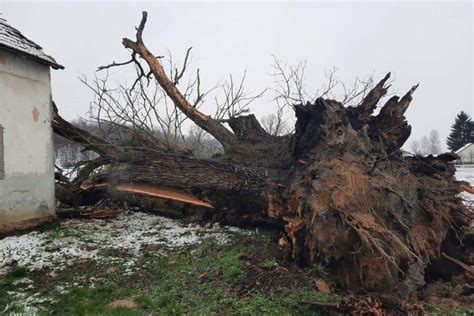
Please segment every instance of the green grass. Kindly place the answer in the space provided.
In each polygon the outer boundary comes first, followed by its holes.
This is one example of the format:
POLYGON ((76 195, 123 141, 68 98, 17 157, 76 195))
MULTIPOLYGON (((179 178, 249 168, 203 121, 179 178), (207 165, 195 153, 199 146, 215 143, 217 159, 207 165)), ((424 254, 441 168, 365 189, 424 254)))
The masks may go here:
MULTIPOLYGON (((83 315, 128 315, 155 314, 166 315, 187 314, 198 315, 221 314, 239 314, 243 315, 266 314, 288 315, 293 314, 314 315, 315 311, 309 306, 297 303, 304 300, 332 301, 337 298, 320 294, 310 286, 304 286, 293 290, 279 285, 262 292, 253 288, 242 290, 240 285, 242 281, 253 282, 247 271, 245 256, 264 247, 270 238, 270 233, 263 233, 256 236, 238 236, 237 240, 226 245, 219 245, 215 240, 208 240, 199 245, 172 250, 165 256, 158 252, 144 249, 131 273, 127 274, 123 266, 108 263, 88 262, 79 263, 51 277, 45 271, 31 272, 19 267, 11 269, 8 275, 0 278, 0 312, 9 306, 7 313, 15 312, 23 314, 22 306, 12 306, 12 296, 7 292, 15 291, 30 296, 36 293, 47 300, 34 304, 40 314, 83 315), (109 308, 108 304, 119 299, 131 299, 137 305, 133 308, 109 308), (29 288, 27 284, 15 284, 15 280, 25 279, 31 280, 35 288, 29 288), (62 292, 59 286, 65 287, 68 291, 62 292), (91 278, 96 279, 91 287, 91 278)), ((272 258, 262 258, 261 269, 271 269, 279 264, 272 258)), ((69 231, 62 232, 58 231, 56 237, 69 235, 69 231)), ((114 257, 118 255, 127 256, 128 254, 110 253, 114 257)))
MULTIPOLYGON (((0 277, 0 314, 32 314, 25 306, 34 306, 39 315, 178 315, 186 314, 197 315, 229 314, 234 315, 320 315, 313 307, 300 303, 304 301, 335 302, 341 299, 336 295, 328 295, 317 292, 312 283, 314 277, 325 277, 327 273, 322 266, 314 265, 296 273, 287 275, 290 281, 272 282, 286 276, 279 276, 271 273, 282 264, 274 256, 264 252, 273 236, 268 232, 262 232, 257 235, 237 235, 234 240, 225 245, 221 245, 214 240, 209 239, 198 245, 167 250, 164 256, 160 248, 153 250, 144 246, 139 256, 132 257, 130 253, 115 249, 110 249, 103 252, 110 260, 106 262, 87 261, 77 262, 72 266, 51 275, 46 271, 31 272, 21 267, 12 267, 6 275, 0 277), (117 300, 132 300, 136 305, 132 308, 112 308, 107 305, 117 300), (131 271, 123 262, 134 258, 131 271), (255 285, 271 278, 271 283, 259 286, 255 285), (121 257, 122 261, 114 265, 113 260, 121 257), (27 302, 32 297, 34 301, 27 302)), ((55 228, 51 238, 61 238, 74 236, 74 231, 67 228, 55 228)), ((452 315, 466 315, 473 314, 473 309, 464 309, 450 311, 452 315)), ((437 315, 434 306, 431 314, 437 315)))
POLYGON ((22 278, 28 275, 28 270, 22 267, 17 267, 19 266, 12 268, 9 272, 7 276, 7 279, 11 279, 12 280, 22 278))

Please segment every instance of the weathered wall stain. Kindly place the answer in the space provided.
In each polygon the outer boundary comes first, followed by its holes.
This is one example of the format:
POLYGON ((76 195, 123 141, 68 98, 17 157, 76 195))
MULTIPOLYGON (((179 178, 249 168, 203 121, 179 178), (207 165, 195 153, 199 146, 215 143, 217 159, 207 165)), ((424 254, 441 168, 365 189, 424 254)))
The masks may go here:
POLYGON ((52 131, 48 122, 51 118, 51 108, 50 69, 46 66, 25 58, 19 57, 10 52, 4 51, 0 48, 0 57, 6 56, 6 62, 0 65, 0 119, 5 131, 3 140, 5 148, 4 156, 5 166, 7 173, 5 178, 0 181, 0 234, 22 228, 33 226, 49 220, 55 217, 54 180, 54 153, 52 139, 52 131))
POLYGON ((32 111, 33 119, 36 123, 37 122, 40 114, 39 110, 35 107, 34 107, 32 111))
POLYGON ((5 64, 7 59, 5 55, 4 54, 0 54, 0 64, 5 64))
POLYGON ((13 218, 9 218, 10 221, 4 222, 0 221, 0 239, 13 231, 17 231, 28 230, 57 220, 56 216, 49 214, 47 216, 37 217, 31 218, 26 220, 20 217, 16 220, 13 218))

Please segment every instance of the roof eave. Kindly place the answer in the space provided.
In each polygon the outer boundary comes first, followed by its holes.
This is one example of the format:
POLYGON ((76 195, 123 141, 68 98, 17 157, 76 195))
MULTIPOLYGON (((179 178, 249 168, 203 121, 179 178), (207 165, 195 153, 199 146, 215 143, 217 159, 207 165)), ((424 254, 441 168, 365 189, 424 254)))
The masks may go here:
POLYGON ((455 154, 457 154, 463 151, 473 145, 474 145, 474 143, 468 143, 462 147, 456 151, 455 150, 455 154))
POLYGON ((61 64, 56 63, 52 57, 48 56, 52 61, 45 59, 39 57, 34 55, 29 54, 21 50, 16 49, 6 45, 0 44, 0 48, 10 51, 14 53, 22 55, 39 63, 49 66, 54 69, 56 70, 60 69, 64 69, 64 66, 60 65, 61 64))

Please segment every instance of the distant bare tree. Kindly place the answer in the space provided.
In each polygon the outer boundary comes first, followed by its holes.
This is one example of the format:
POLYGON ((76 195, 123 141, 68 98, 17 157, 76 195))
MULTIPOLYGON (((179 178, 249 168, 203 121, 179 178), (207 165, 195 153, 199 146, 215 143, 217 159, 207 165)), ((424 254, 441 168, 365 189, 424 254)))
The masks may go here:
POLYGON ((193 155, 199 158, 210 158, 217 154, 222 153, 223 151, 222 145, 205 131, 194 124, 190 129, 188 134, 186 138, 186 143, 188 148, 192 151, 193 155))
POLYGON ((260 122, 267 133, 274 136, 278 136, 282 135, 287 134, 291 131, 288 125, 281 115, 269 114, 270 115, 263 116, 260 121, 260 122))
POLYGON ((430 149, 429 138, 425 135, 421 138, 420 143, 420 150, 422 154, 423 155, 425 156, 430 154, 430 149))
POLYGON ((441 153, 442 151, 441 147, 441 143, 440 139, 439 132, 438 130, 432 130, 429 135, 428 138, 428 146, 429 154, 433 154, 436 155, 441 153))
MULTIPOLYGON (((60 166, 64 168, 70 168, 74 166, 81 161, 87 160, 91 160, 99 156, 91 151, 85 150, 84 146, 57 135, 55 133, 54 137, 55 163, 60 166)), ((97 127, 93 124, 89 123, 82 119, 78 119, 72 122, 73 125, 82 129, 92 132, 97 133, 97 127)))
POLYGON ((436 155, 442 152, 440 139, 438 130, 432 130, 428 136, 423 136, 420 141, 416 140, 411 143, 410 148, 412 152, 417 155, 424 155, 422 156, 431 155, 436 155))
POLYGON ((410 149, 413 154, 418 155, 423 155, 421 148, 420 142, 417 139, 410 144, 410 149))

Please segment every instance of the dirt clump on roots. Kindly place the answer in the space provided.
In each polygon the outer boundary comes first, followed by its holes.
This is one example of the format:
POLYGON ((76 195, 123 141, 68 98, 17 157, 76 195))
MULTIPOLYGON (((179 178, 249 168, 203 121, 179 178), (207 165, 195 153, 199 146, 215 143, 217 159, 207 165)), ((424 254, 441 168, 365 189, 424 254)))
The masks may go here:
MULTIPOLYGON (((353 293, 375 292, 381 294, 392 294, 404 300, 415 298, 430 278, 428 266, 443 256, 440 247, 448 236, 455 236, 454 242, 460 244, 472 219, 472 215, 457 194, 462 184, 454 178, 455 166, 448 162, 454 158, 449 154, 424 157, 407 157, 400 151, 390 151, 390 143, 378 143, 373 139, 385 136, 370 132, 378 122, 368 121, 366 126, 360 127, 352 124, 349 112, 337 101, 317 100, 315 105, 307 105, 303 108, 305 119, 297 120, 295 154, 302 162, 289 173, 291 181, 287 193, 289 205, 283 215, 287 222, 285 228, 292 247, 292 257, 302 265, 318 262, 325 266, 341 288, 353 293), (298 140, 309 140, 314 143, 306 142, 299 153, 298 140), (316 141, 307 135, 320 135, 316 141), (334 133, 321 133, 337 129, 334 133)), ((298 119, 298 107, 296 113, 298 119)))

